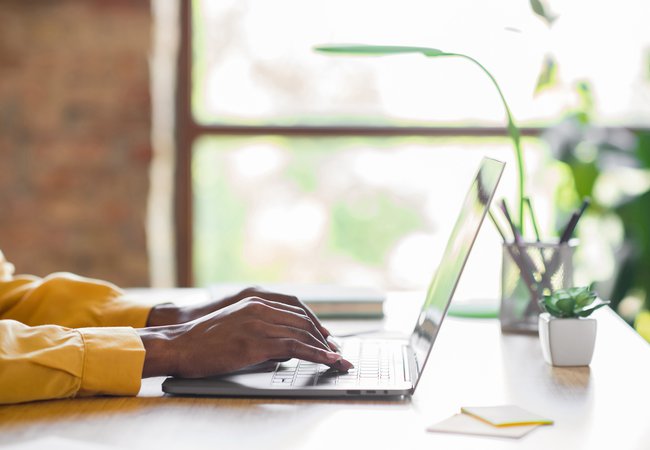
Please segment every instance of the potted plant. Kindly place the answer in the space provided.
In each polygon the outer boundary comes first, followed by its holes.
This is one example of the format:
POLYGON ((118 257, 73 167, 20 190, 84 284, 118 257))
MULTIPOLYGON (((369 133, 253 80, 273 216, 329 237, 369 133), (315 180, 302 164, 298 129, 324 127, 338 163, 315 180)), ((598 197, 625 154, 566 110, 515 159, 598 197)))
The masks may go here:
MULTIPOLYGON (((526 192, 524 156, 521 141, 521 133, 498 82, 486 67, 473 57, 462 53, 445 51, 436 48, 404 46, 353 44, 330 44, 314 47, 317 52, 339 55, 385 56, 407 54, 419 54, 429 58, 462 58, 477 66, 490 80, 496 90, 505 110, 507 122, 507 131, 512 141, 517 165, 517 208, 511 215, 504 200, 500 205, 503 216, 508 225, 504 230, 491 210, 489 216, 504 241, 501 307, 499 315, 503 332, 538 333, 538 300, 544 293, 559 288, 564 288, 573 285, 571 259, 574 246, 568 244, 578 220, 588 204, 588 200, 584 201, 582 206, 572 217, 559 240, 542 240, 531 201, 526 192), (525 225, 525 212, 532 226, 536 241, 526 240, 525 225), (562 273, 563 277, 558 277, 556 273, 562 273)), ((539 14, 544 11, 535 11, 539 14)))
POLYGON ((610 303, 599 298, 597 294, 592 290, 591 286, 557 290, 549 295, 544 296, 540 302, 540 307, 544 312, 539 317, 539 336, 543 355, 546 362, 554 366, 584 366, 589 365, 592 359, 595 344, 597 324, 596 319, 589 317, 593 312, 610 303))

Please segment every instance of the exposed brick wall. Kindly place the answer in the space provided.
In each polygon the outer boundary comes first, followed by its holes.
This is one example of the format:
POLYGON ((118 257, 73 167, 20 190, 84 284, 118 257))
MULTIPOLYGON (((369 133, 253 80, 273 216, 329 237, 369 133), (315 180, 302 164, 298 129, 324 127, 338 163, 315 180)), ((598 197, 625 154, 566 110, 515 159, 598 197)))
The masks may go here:
POLYGON ((41 275, 62 270, 110 280, 124 286, 146 285, 149 279, 145 234, 145 219, 151 152, 150 136, 151 124, 148 63, 151 23, 149 0, 1 0, 0 12, 0 247, 19 272, 41 275))

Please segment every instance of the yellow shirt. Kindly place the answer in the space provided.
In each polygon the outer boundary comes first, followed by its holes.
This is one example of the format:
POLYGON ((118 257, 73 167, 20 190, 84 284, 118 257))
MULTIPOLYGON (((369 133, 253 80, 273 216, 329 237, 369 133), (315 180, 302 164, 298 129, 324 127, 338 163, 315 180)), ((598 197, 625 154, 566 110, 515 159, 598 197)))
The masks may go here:
POLYGON ((123 291, 109 283, 64 273, 53 274, 42 279, 34 276, 13 276, 13 268, 0 252, 0 404, 59 398, 102 394, 115 395, 135 395, 139 391, 145 352, 141 339, 132 327, 144 327, 151 307, 132 303, 123 298, 123 291))

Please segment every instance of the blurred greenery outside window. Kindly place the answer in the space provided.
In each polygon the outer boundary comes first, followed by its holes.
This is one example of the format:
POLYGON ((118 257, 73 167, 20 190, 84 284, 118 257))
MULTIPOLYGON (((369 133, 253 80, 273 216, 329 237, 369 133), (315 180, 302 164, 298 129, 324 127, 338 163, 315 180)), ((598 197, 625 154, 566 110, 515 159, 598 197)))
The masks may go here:
MULTIPOLYGON (((649 138, 610 127, 647 128, 650 116, 650 36, 642 17, 650 16, 648 2, 624 0, 613 5, 582 1, 544 4, 555 17, 551 24, 533 12, 529 3, 514 0, 437 2, 339 1, 319 2, 242 0, 192 1, 192 113, 196 123, 209 129, 192 147, 193 233, 193 274, 197 286, 222 281, 255 282, 327 282, 372 285, 396 289, 423 289, 439 259, 466 187, 482 156, 491 156, 509 162, 498 195, 514 203, 516 169, 507 137, 381 137, 321 135, 307 137, 274 133, 273 127, 336 126, 382 127, 387 130, 403 127, 502 127, 505 123, 504 111, 489 80, 473 66, 461 60, 430 60, 416 56, 377 58, 330 57, 312 52, 313 45, 341 42, 428 46, 471 54, 496 76, 520 126, 544 128, 541 138, 524 139, 529 191, 546 236, 555 236, 583 195, 590 195, 595 203, 580 224, 576 284, 598 281, 603 295, 614 296, 614 305, 629 308, 646 300, 650 282, 642 279, 650 270, 649 138), (221 126, 254 127, 255 133, 235 136, 219 130, 221 126), (603 33, 603 23, 611 23, 616 32, 603 33)), ((500 241, 491 226, 484 226, 456 297, 492 302, 499 296, 500 241)))

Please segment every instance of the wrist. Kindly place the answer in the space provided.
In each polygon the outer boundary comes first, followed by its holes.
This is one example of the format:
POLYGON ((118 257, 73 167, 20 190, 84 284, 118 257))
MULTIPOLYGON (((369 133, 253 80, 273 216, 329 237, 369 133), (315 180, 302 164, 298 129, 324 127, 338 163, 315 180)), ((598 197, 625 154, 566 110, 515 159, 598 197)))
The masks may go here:
POLYGON ((177 360, 174 351, 173 338, 174 334, 171 327, 156 327, 152 328, 146 328, 136 329, 145 349, 145 359, 142 374, 142 378, 159 376, 174 375, 176 372, 175 364, 177 360))

